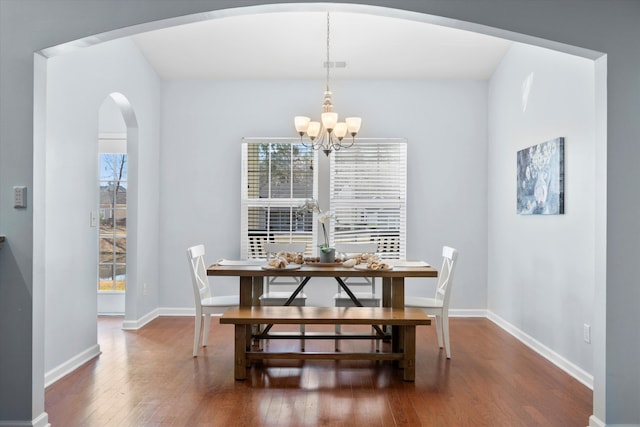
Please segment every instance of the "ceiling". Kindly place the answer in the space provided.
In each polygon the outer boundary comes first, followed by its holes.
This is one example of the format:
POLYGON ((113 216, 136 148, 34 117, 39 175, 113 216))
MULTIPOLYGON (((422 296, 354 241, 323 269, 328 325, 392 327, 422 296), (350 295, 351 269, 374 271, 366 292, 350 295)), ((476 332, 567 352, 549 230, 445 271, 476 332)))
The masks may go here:
MULTIPOLYGON (((325 77, 324 63, 326 59, 326 12, 277 12, 225 17, 138 34, 131 38, 163 79, 316 79, 325 77)), ((330 58, 332 62, 346 62, 346 67, 331 69, 331 79, 489 79, 512 42, 506 40, 476 33, 417 21, 359 13, 332 12, 330 16, 330 58)))

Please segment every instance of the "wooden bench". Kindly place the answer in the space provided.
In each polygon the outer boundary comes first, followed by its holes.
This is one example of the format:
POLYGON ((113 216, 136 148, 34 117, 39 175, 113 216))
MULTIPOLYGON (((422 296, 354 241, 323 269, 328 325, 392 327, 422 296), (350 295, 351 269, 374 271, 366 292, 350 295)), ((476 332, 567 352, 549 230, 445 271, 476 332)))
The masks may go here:
POLYGON ((263 306, 261 307, 242 307, 228 309, 220 318, 220 324, 235 324, 235 380, 246 380, 248 362, 252 360, 275 359, 323 359, 346 360, 395 360, 399 362, 399 366, 404 368, 403 379, 407 381, 415 381, 415 363, 416 325, 428 325, 432 322, 423 310, 415 308, 359 307, 325 307, 263 306), (365 352, 361 353, 327 352, 274 352, 252 351, 250 343, 251 327, 257 324, 298 324, 385 325, 398 327, 402 341, 393 347, 391 352, 365 352))

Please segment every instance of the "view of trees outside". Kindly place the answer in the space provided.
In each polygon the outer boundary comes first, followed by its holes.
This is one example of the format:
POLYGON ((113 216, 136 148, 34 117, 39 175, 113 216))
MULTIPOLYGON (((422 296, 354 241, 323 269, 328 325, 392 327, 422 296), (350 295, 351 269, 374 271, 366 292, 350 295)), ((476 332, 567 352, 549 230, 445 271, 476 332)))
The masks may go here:
POLYGON ((264 256, 261 245, 265 241, 297 241, 311 243, 313 230, 312 215, 301 211, 299 207, 305 200, 313 197, 314 175, 314 150, 299 143, 284 143, 262 142, 248 144, 247 175, 247 197, 253 202, 247 207, 248 222, 249 256, 255 257, 264 256))
POLYGON ((98 290, 121 291, 126 290, 126 232, 127 212, 126 208, 127 202, 127 154, 100 154, 100 202, 99 217, 100 221, 99 236, 99 277, 98 290))

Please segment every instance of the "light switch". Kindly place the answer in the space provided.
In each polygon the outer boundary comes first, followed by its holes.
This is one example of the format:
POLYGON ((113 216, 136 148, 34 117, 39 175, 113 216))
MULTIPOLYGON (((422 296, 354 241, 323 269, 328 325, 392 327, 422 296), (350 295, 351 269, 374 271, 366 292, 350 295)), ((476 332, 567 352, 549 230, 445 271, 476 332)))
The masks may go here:
POLYGON ((97 211, 94 210, 90 212, 90 226, 93 227, 97 227, 98 223, 98 218, 97 220, 98 214, 97 216, 97 211))
POLYGON ((27 208, 27 186, 14 186, 13 188, 14 208, 27 208))

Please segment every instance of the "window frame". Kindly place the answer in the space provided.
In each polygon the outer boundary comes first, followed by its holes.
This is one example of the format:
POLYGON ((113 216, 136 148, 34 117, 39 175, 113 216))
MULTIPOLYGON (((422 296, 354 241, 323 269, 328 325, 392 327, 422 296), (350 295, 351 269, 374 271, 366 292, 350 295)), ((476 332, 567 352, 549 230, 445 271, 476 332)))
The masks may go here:
MULTIPOLYGON (((289 210, 290 219, 294 214, 305 215, 311 215, 298 212, 300 207, 309 199, 318 199, 318 152, 306 145, 304 150, 311 154, 312 180, 310 197, 294 197, 291 193, 295 192, 293 188, 294 181, 291 177, 289 181, 291 197, 272 197, 272 168, 268 168, 268 193, 266 197, 261 197, 260 193, 261 189, 252 188, 254 194, 250 194, 250 176, 251 172, 249 146, 253 144, 278 144, 303 145, 298 138, 256 138, 252 137, 242 139, 242 166, 241 189, 241 258, 245 259, 254 258, 261 258, 265 256, 260 244, 261 236, 252 239, 249 227, 251 209, 258 208, 263 208, 267 210, 267 226, 264 238, 271 241, 294 242, 304 241, 308 245, 304 256, 310 256, 317 245, 317 226, 315 216, 301 220, 311 222, 311 231, 296 233, 291 227, 291 221, 289 225, 289 230, 275 230, 271 229, 270 215, 273 209, 289 210)), ((295 170, 292 166, 289 172, 293 175, 295 170)), ((292 165, 295 159, 291 157, 292 165)))
POLYGON ((393 259, 406 259, 406 249, 407 163, 407 140, 402 138, 359 138, 353 146, 347 149, 334 152, 330 160, 330 183, 329 194, 330 206, 336 217, 331 221, 330 233, 332 245, 337 242, 378 241, 378 253, 382 258, 393 259), (347 190, 353 197, 345 197, 347 190), (350 228, 350 230, 336 231, 341 228, 350 228))

